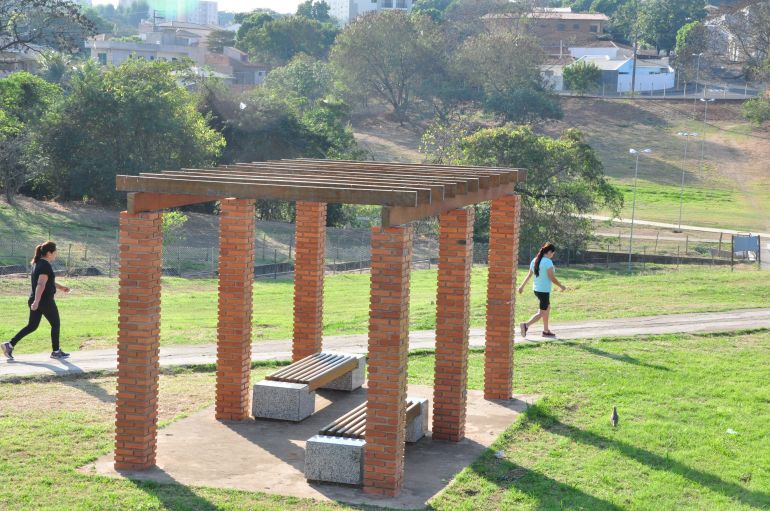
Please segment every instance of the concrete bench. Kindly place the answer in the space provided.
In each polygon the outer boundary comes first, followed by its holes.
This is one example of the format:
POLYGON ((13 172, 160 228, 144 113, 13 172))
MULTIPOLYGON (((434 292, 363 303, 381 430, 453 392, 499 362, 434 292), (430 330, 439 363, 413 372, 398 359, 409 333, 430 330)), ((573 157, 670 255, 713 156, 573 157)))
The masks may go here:
POLYGON ((265 380, 254 385, 252 411, 255 418, 286 420, 299 422, 311 415, 315 409, 315 390, 322 389, 353 391, 364 384, 366 359, 363 355, 322 352, 306 357, 267 376, 265 380))
MULTIPOLYGON (((306 444, 305 461, 305 476, 307 480, 356 485, 363 484, 363 455, 365 440, 367 404, 364 403, 321 429, 318 434, 308 440, 306 444)), ((414 443, 424 437, 428 430, 428 400, 423 398, 408 398, 406 410, 406 443, 414 443)))

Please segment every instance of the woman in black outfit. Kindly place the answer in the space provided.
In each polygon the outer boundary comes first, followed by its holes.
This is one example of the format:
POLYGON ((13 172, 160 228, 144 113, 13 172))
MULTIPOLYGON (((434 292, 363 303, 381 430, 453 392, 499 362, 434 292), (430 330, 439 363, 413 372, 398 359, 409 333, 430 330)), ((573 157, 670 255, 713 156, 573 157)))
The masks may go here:
POLYGON ((67 287, 56 283, 52 263, 56 258, 56 243, 49 241, 36 247, 35 255, 32 261, 32 274, 31 278, 32 290, 28 303, 30 310, 28 324, 14 336, 12 340, 1 345, 8 360, 13 360, 12 352, 16 344, 23 338, 36 330, 41 322, 41 318, 45 317, 51 326, 52 353, 50 358, 59 359, 67 359, 70 355, 60 350, 59 344, 60 324, 59 313, 54 298, 57 289, 67 293, 71 290, 67 287))

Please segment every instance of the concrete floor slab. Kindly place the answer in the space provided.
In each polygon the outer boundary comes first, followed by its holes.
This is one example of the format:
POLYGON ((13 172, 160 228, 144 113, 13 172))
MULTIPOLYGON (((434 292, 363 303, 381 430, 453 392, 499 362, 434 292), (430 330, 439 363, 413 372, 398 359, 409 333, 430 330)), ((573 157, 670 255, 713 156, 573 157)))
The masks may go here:
MULTIPOLYGON (((473 462, 534 400, 534 396, 517 396, 509 401, 485 401, 481 391, 468 390, 466 439, 458 443, 434 441, 428 436, 406 448, 406 475, 403 490, 397 498, 382 498, 365 495, 360 488, 307 482, 304 477, 304 443, 327 424, 362 403, 367 398, 364 388, 351 393, 327 390, 317 392, 316 413, 301 423, 269 421, 219 422, 215 420, 213 406, 159 430, 157 468, 142 472, 125 471, 118 473, 113 468, 112 453, 80 469, 87 473, 166 483, 234 489, 359 504, 367 504, 400 509, 419 509, 442 490, 458 472, 473 462)), ((432 399, 433 388, 424 386, 409 386, 409 396, 432 399)))

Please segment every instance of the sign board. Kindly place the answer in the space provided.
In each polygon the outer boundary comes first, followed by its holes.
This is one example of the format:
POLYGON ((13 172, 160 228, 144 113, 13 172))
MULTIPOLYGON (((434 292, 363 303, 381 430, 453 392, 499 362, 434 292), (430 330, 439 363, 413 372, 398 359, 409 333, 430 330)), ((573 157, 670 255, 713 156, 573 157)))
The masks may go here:
POLYGON ((760 236, 744 235, 733 235, 733 252, 751 252, 758 253, 760 249, 760 236))

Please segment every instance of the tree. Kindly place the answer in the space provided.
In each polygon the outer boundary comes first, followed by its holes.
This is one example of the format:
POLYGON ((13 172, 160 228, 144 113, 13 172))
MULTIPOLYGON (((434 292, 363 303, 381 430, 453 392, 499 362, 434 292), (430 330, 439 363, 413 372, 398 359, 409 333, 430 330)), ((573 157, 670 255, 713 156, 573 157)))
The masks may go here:
POLYGON ((544 55, 538 41, 532 38, 515 33, 498 31, 498 32, 480 34, 467 40, 457 53, 455 64, 463 72, 465 81, 476 88, 481 94, 480 100, 486 111, 499 115, 503 120, 518 123, 528 123, 543 119, 561 118, 562 114, 557 98, 550 92, 540 72, 540 66, 544 60, 544 55))
POLYGON ((332 21, 329 14, 330 8, 329 4, 323 0, 306 0, 298 5, 296 15, 304 17, 311 20, 315 20, 323 23, 332 21))
POLYGON ((601 70, 592 62, 588 62, 584 60, 580 60, 575 63, 565 67, 563 73, 563 77, 566 88, 581 95, 596 91, 600 86, 602 75, 601 70))
POLYGON ((269 21, 265 21, 260 27, 251 29, 244 33, 238 40, 239 47, 248 53, 252 59, 276 66, 284 65, 296 55, 302 53, 321 59, 326 58, 338 31, 336 27, 329 23, 322 23, 299 16, 291 16, 269 21))
POLYGON ((6 0, 0 3, 0 51, 27 49, 37 46, 51 46, 77 52, 82 41, 82 33, 89 34, 94 33, 95 27, 92 21, 85 16, 77 4, 68 0, 6 0))
POLYGON ((759 126, 766 122, 770 121, 770 99, 766 98, 754 98, 745 102, 742 107, 742 113, 744 117, 759 126))
POLYGON ((265 82, 265 87, 278 97, 282 97, 294 103, 301 109, 312 108, 321 99, 331 94, 333 86, 333 73, 330 65, 325 62, 300 53, 292 59, 287 65, 272 70, 268 75, 265 82))
POLYGON ((239 44, 239 48, 244 49, 241 45, 241 43, 244 39, 247 33, 248 33, 255 29, 259 29, 266 23, 274 20, 275 18, 270 14, 263 12, 254 12, 246 17, 240 22, 241 24, 237 32, 237 40, 239 44))
POLYGON ((223 137, 206 125, 206 119, 196 110, 195 97, 178 83, 178 74, 184 71, 189 64, 129 59, 120 66, 103 68, 93 63, 87 64, 80 75, 73 78, 70 91, 42 121, 36 139, 50 162, 41 185, 50 193, 64 199, 79 199, 86 195, 108 204, 119 199, 115 191, 115 175, 155 171, 213 164, 224 144, 223 137))
POLYGON ((738 62, 743 65, 744 71, 748 78, 759 79, 767 78, 770 68, 770 2, 765 1, 751 2, 743 8, 725 9, 725 17, 717 20, 723 28, 728 31, 732 38, 727 56, 729 60, 738 62))
POLYGON ((38 77, 25 72, 18 72, 0 80, 0 187, 10 203, 13 203, 14 196, 23 185, 35 177, 45 160, 36 151, 36 146, 30 135, 38 130, 41 118, 46 114, 61 93, 60 88, 38 77))
MULTIPOLYGON (((484 128, 462 138, 452 152, 436 163, 527 168, 527 180, 516 187, 523 200, 521 244, 539 245, 545 239, 555 240, 562 245, 579 248, 590 238, 592 222, 580 215, 606 207, 616 212, 622 204, 622 196, 606 179, 601 162, 595 152, 585 141, 582 133, 574 129, 566 130, 559 139, 534 133, 530 127, 506 125, 498 128, 484 128)), ((478 226, 477 238, 483 239, 488 231, 488 224, 478 226)), ((483 223, 488 206, 480 206, 479 212, 483 223)))
POLYGON ((213 30, 210 34, 206 42, 207 47, 210 52, 222 54, 225 47, 234 47, 236 43, 236 33, 228 30, 213 30))
POLYGON ((697 55, 705 53, 708 48, 708 34, 705 25, 699 21, 693 21, 680 28, 676 36, 676 45, 675 49, 676 57, 676 61, 681 70, 688 71, 688 75, 696 69, 698 59, 697 55))
POLYGON ((368 13, 347 26, 339 36, 332 49, 330 61, 340 79, 351 89, 374 95, 388 103, 393 109, 394 117, 401 122, 406 120, 416 89, 439 59, 440 50, 438 33, 432 19, 423 15, 409 16, 401 11, 380 11, 368 13))

